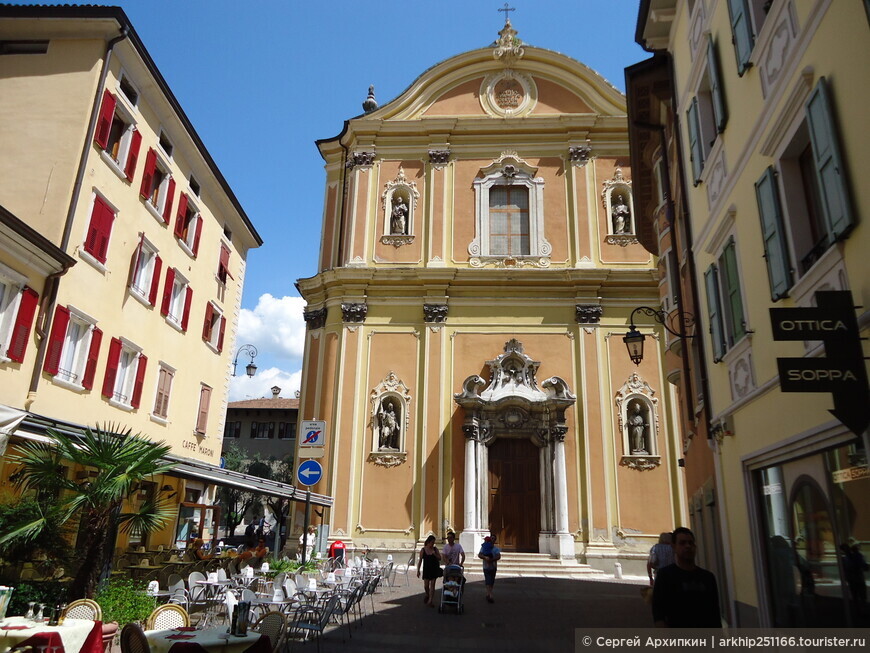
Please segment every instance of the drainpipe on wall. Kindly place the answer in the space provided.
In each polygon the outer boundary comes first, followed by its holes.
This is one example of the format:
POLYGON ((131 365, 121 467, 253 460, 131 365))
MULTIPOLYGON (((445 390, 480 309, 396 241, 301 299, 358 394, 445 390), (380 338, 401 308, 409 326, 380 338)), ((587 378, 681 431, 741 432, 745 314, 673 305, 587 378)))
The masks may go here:
MULTIPOLYGON (((66 217, 60 249, 66 252, 70 242, 72 226, 81 191, 86 165, 95 131, 100 106, 114 46, 128 37, 128 29, 126 25, 122 25, 118 36, 108 42, 103 61, 103 66, 94 99, 88 128, 82 149, 75 181, 66 217)), ((52 315, 60 284, 60 278, 67 270, 48 276, 44 295, 49 297, 48 301, 41 302, 36 331, 40 340, 31 377, 31 382, 25 404, 27 411, 34 401, 39 382, 46 349, 46 335, 51 327, 52 315)))

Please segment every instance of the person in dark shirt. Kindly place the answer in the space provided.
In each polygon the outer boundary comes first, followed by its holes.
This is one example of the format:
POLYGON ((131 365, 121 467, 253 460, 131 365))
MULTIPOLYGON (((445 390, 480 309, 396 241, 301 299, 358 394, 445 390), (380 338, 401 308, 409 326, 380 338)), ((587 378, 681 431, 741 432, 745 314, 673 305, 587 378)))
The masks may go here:
POLYGON ((694 535, 691 530, 681 527, 673 531, 673 543, 675 563, 658 570, 653 589, 653 616, 656 627, 681 628, 721 628, 721 620, 717 585, 715 576, 709 571, 695 565, 696 547, 694 535))

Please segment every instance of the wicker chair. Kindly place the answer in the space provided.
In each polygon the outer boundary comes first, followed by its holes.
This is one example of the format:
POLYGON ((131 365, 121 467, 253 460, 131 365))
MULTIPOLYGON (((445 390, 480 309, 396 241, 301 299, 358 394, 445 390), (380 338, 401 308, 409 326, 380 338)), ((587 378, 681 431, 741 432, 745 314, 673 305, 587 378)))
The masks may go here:
POLYGON ((286 621, 285 617, 281 612, 271 611, 261 617, 251 628, 254 631, 269 637, 273 652, 279 651, 282 647, 286 628, 286 621))
POLYGON ((130 623, 123 627, 121 634, 121 653, 150 653, 150 647, 147 639, 141 627, 135 623, 130 623))
POLYGON ((79 619, 83 619, 95 621, 102 620, 102 610, 98 603, 90 599, 79 599, 68 604, 63 614, 64 618, 79 619))
POLYGON ((167 630, 179 627, 186 627, 190 625, 189 613, 181 606, 176 604, 164 604, 156 608, 149 616, 146 625, 146 630, 167 630))

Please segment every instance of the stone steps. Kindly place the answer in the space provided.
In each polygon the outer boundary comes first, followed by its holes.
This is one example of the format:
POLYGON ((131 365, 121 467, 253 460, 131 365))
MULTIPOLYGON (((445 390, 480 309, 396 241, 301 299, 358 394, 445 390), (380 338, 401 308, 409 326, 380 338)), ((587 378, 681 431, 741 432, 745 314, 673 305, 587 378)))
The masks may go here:
MULTIPOLYGON (((548 554, 503 552, 501 559, 498 563, 498 576, 503 577, 536 577, 573 578, 606 577, 605 572, 593 568, 587 564, 582 564, 574 560, 562 560, 550 557, 548 554)), ((482 574, 481 560, 472 556, 467 556, 465 570, 466 574, 482 574)))

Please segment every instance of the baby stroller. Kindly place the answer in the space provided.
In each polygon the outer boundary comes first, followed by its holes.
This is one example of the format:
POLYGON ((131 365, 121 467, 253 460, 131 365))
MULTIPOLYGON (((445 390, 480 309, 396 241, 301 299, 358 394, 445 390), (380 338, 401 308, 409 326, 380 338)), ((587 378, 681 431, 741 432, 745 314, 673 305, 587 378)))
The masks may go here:
POLYGON ((441 602, 438 609, 439 613, 445 612, 448 606, 454 606, 457 615, 462 614, 463 610, 463 602, 462 598, 463 592, 464 578, 462 566, 457 565, 447 565, 444 570, 443 583, 441 597, 441 602))

